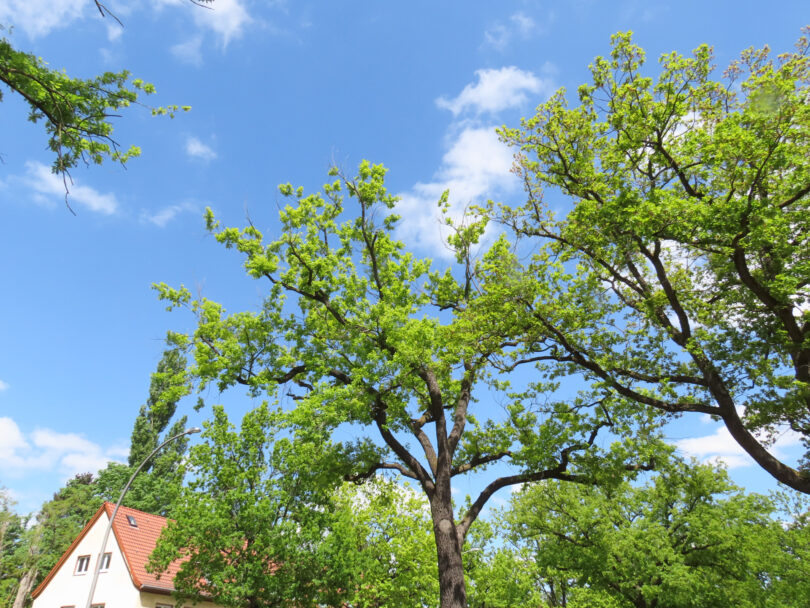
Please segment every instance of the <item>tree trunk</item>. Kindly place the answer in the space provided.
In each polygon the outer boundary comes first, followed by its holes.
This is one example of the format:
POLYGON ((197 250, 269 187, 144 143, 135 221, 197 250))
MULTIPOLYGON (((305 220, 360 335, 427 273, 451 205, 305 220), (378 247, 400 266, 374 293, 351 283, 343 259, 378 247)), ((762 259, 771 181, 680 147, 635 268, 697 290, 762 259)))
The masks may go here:
POLYGON ((440 608, 467 608, 466 587, 461 552, 462 544, 457 533, 448 482, 446 492, 436 492, 430 501, 433 524, 434 536, 437 550, 440 591, 440 608))
POLYGON ((32 567, 28 569, 20 580, 15 599, 11 608, 24 608, 26 602, 35 582, 37 571, 37 567, 32 567))

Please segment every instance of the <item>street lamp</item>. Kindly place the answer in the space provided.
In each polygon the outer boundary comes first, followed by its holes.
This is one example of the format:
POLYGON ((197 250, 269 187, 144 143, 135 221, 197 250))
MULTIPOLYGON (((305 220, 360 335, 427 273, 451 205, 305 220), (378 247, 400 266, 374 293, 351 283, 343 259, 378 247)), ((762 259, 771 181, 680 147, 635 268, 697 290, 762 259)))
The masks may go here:
POLYGON ((97 558, 91 585, 86 604, 86 608, 91 608, 93 595, 95 590, 99 575, 106 546, 116 514, 130 486, 134 479, 148 461, 159 451, 169 443, 183 436, 201 432, 200 427, 193 427, 169 438, 158 446, 142 461, 138 467, 130 477, 121 494, 110 518, 103 538, 100 551, 97 558))

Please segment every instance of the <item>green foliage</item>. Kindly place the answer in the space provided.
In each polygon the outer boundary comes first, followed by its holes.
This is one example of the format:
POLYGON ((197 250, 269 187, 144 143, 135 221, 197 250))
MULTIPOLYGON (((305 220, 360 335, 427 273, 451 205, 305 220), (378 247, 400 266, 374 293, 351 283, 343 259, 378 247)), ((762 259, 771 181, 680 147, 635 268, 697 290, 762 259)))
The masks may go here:
MULTIPOLYGON (((477 557, 468 557, 467 568, 469 591, 469 604, 471 608, 510 608, 514 606, 545 606, 544 596, 542 592, 542 581, 526 553, 503 548, 497 548, 477 557)), ((466 551, 483 550, 483 547, 471 547, 466 551)))
POLYGON ((14 502, 5 488, 0 488, 0 605, 11 606, 16 594, 18 582, 22 576, 22 551, 20 550, 27 522, 25 518, 18 515, 13 511, 14 502))
POLYGON ((317 479, 319 472, 311 467, 318 445, 291 442, 278 435, 280 415, 263 405, 245 415, 239 433, 234 429, 221 406, 215 407, 213 420, 207 423, 203 438, 207 441, 190 449, 187 465, 192 475, 172 513, 174 519, 165 530, 150 561, 150 568, 161 572, 173 559, 188 555, 194 558, 184 562, 174 582, 179 599, 193 599, 203 594, 224 606, 315 606, 320 604, 339 605, 339 597, 350 586, 344 577, 352 575, 343 568, 344 553, 331 536, 325 536, 331 517, 328 488, 317 479))
MULTIPOLYGON (((112 502, 117 502, 121 492, 134 471, 163 441, 185 431, 188 416, 182 416, 168 427, 176 411, 178 402, 189 390, 185 377, 186 359, 177 350, 165 350, 150 381, 149 396, 145 405, 141 407, 133 426, 128 465, 110 463, 105 469, 101 470, 95 483, 96 495, 112 502)), ((189 438, 184 436, 168 444, 145 464, 133 482, 124 500, 127 506, 147 512, 167 516, 179 494, 185 473, 183 459, 188 448, 189 438)))
POLYGON ((545 587, 551 605, 596 605, 594 595, 611 598, 614 606, 657 606, 661 608, 800 605, 808 600, 806 595, 798 604, 780 603, 775 592, 784 577, 798 578, 804 568, 796 561, 785 570, 784 530, 771 516, 775 506, 762 495, 746 495, 729 481, 724 470, 672 460, 662 465, 662 472, 642 487, 623 483, 609 489, 552 482, 526 489, 514 497, 511 509, 504 514, 510 537, 545 587), (565 600, 558 592, 565 587, 565 600))
POLYGON ((38 527, 41 527, 41 538, 42 556, 37 563, 41 576, 46 575, 101 505, 101 499, 94 495, 94 483, 92 473, 78 474, 68 481, 64 488, 55 493, 52 500, 44 504, 37 518, 38 527))
POLYGON ((245 415, 239 432, 231 425, 222 407, 215 407, 213 420, 206 424, 205 443, 192 448, 187 459, 192 479, 172 513, 174 521, 167 527, 151 559, 150 568, 160 572, 173 560, 190 554, 174 582, 181 600, 205 595, 223 606, 288 606, 348 605, 362 607, 407 605, 435 606, 439 588, 432 564, 436 558, 428 503, 409 489, 378 478, 362 486, 348 483, 336 488, 334 475, 319 468, 316 453, 325 446, 287 439, 281 426, 284 416, 263 405, 245 415))
POLYGON ((204 298, 193 300, 188 289, 158 285, 159 296, 171 306, 190 307, 197 317, 197 328, 191 335, 171 334, 171 343, 194 354, 189 372, 201 391, 212 384, 221 391, 241 384, 251 395, 292 396, 292 404, 283 417, 296 439, 324 443, 322 460, 330 463, 334 477, 361 480, 380 470, 391 470, 416 481, 430 503, 437 552, 442 606, 465 606, 461 548, 468 530, 494 492, 509 485, 552 478, 583 482, 619 478, 650 463, 657 450, 655 417, 629 409, 623 399, 608 388, 565 401, 555 400, 553 384, 510 387, 510 371, 535 359, 524 359, 515 339, 519 317, 510 309, 510 289, 525 288, 530 296, 545 294, 545 285, 518 277, 504 283, 502 271, 518 265, 506 242, 500 240, 480 262, 471 258, 471 245, 483 234, 484 218, 456 227, 450 242, 458 263, 444 271, 433 270, 430 260, 417 259, 393 238, 396 199, 384 187, 385 168, 363 162, 354 180, 340 175, 315 195, 286 184, 279 189, 289 203, 280 211, 281 233, 267 242, 256 226, 221 228, 209 209, 205 221, 219 243, 243 253, 247 275, 267 281, 267 291, 260 311, 227 313, 223 305, 204 298), (509 475, 492 474, 484 490, 457 515, 452 502, 451 479, 466 474, 483 474, 495 462, 512 465, 509 475), (333 433, 347 429, 355 431, 356 441, 328 443, 333 433), (600 430, 610 428, 616 442, 596 442, 600 430))
POLYGON ((334 498, 334 513, 328 534, 330 542, 336 542, 341 549, 339 555, 335 554, 339 567, 351 574, 352 584, 343 597, 345 605, 361 608, 371 608, 380 606, 437 606, 439 587, 435 571, 436 548, 433 536, 429 505, 423 496, 406 484, 400 485, 379 476, 362 485, 347 483, 340 487, 334 498))
POLYGON ((518 128, 500 130, 501 138, 518 149, 518 170, 527 188, 528 202, 520 209, 502 209, 502 217, 520 235, 550 246, 522 271, 548 288, 552 298, 510 296, 523 305, 522 335, 535 341, 526 352, 550 361, 546 370, 551 377, 583 368, 592 381, 638 403, 671 413, 702 412, 723 421, 736 441, 770 474, 798 491, 810 492, 810 476, 779 461, 768 448, 773 435, 787 428, 810 438, 810 145, 810 62, 806 35, 799 39, 796 50, 772 58, 768 49, 746 49, 719 80, 714 78, 710 47, 702 45, 689 58, 673 53, 662 56, 656 78, 645 75, 645 54, 626 33, 614 36, 610 57, 597 57, 591 66, 592 82, 579 88, 579 106, 570 107, 564 90, 557 93, 518 128), (557 220, 542 200, 545 188, 561 191, 574 201, 572 212, 557 220), (549 255, 564 264, 572 276, 549 275, 549 255))
POLYGON ((762 555, 762 560, 773 574, 771 581, 772 597, 769 606, 797 606, 807 603, 810 596, 810 499, 804 495, 797 495, 792 492, 783 490, 774 494, 773 498, 780 511, 778 515, 782 521, 778 553, 762 555))
MULTIPOLYGON (((52 166, 53 172, 65 174, 80 161, 100 164, 106 159, 124 164, 131 158, 140 154, 140 150, 136 145, 122 151, 113 136, 113 126, 109 119, 122 109, 139 102, 139 95, 152 95, 155 91, 154 86, 139 79, 132 79, 128 71, 105 73, 90 79, 72 78, 63 71, 51 68, 42 58, 14 49, 8 40, 0 37, 0 82, 6 85, 10 91, 22 97, 30 108, 28 119, 33 122, 44 121, 48 138, 48 148, 57 155, 52 166)), ((151 107, 152 114, 173 116, 178 110, 187 111, 189 106, 151 107)))

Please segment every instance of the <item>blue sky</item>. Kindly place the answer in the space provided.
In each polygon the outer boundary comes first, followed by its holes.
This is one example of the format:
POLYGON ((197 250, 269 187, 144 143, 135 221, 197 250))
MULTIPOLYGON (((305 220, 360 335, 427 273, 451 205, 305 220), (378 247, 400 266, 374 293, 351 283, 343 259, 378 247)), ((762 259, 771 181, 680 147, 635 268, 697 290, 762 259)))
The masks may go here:
MULTIPOLYGON (((519 203, 522 191, 509 172, 511 153, 496 140, 494 126, 515 124, 560 85, 571 91, 588 78, 587 65, 596 55, 608 53, 610 34, 631 29, 651 60, 672 49, 686 53, 704 41, 714 46, 718 66, 726 66, 744 47, 768 44, 777 51, 790 49, 809 17, 805 1, 757 2, 572 1, 568 2, 308 2, 216 0, 211 11, 182 0, 108 1, 108 6, 125 25, 101 18, 91 0, 6 0, 0 4, 0 23, 13 26, 12 43, 79 77, 127 68, 159 89, 149 104, 189 104, 193 110, 174 119, 152 118, 147 108, 133 107, 116 121, 115 137, 124 145, 139 144, 144 153, 124 170, 116 165, 75 169, 71 200, 76 216, 65 210, 62 181, 49 173, 44 129, 26 122, 25 106, 6 91, 0 109, 0 266, 4 286, 0 310, 0 485, 10 488, 21 511, 34 511, 74 473, 99 469, 108 459, 125 460, 132 422, 147 393, 149 377, 161 355, 166 330, 191 328, 191 316, 166 312, 150 287, 154 281, 186 286, 237 311, 260 303, 262 286, 242 276, 238 257, 221 249, 204 230, 202 210, 210 205, 226 225, 242 225, 247 214, 267 232, 273 232, 279 182, 318 188, 333 161, 350 172, 363 158, 389 166, 389 189, 402 195, 405 220, 399 234, 417 253, 440 260, 446 256, 434 215, 437 195, 449 186, 454 209, 488 198, 519 203)), ((684 450, 701 458, 724 457, 737 481, 761 490, 770 483, 716 426, 696 416, 671 431, 684 450)), ((786 435, 777 450, 789 457, 797 453, 794 439, 786 435)))

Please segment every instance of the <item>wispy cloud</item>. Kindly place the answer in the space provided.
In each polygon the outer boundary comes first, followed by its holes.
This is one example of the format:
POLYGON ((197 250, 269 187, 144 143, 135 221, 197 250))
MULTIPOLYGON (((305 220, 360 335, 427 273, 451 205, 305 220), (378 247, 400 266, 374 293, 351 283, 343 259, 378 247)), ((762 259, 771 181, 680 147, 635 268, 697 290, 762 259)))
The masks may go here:
POLYGON ((6 382, 2 380, 0 380, 0 392, 7 390, 10 388, 10 385, 6 382))
POLYGON ((90 6, 90 0, 4 0, 0 5, 0 23, 20 29, 30 38, 35 38, 43 36, 56 29, 66 27, 74 21, 82 17, 90 6))
POLYGON ((111 21, 107 23, 107 38, 109 42, 115 42, 121 39, 124 32, 123 26, 119 23, 115 21, 111 21))
POLYGON ((190 157, 206 161, 210 161, 217 158, 217 153, 209 146, 197 138, 192 136, 186 140, 185 151, 190 157))
MULTIPOLYGON (((50 207, 65 200, 65 183, 61 176, 52 173, 50 167, 36 161, 28 161, 26 165, 26 175, 19 179, 32 190, 35 202, 50 207)), ((78 206, 90 211, 106 215, 112 215, 118 211, 119 205, 115 195, 110 193, 101 193, 91 187, 83 185, 76 180, 71 183, 68 179, 67 184, 69 192, 68 200, 71 206, 78 206)))
POLYGON ((527 103, 529 92, 536 98, 550 94, 553 90, 553 84, 550 78, 541 78, 528 71, 521 70, 514 66, 497 69, 484 69, 476 71, 477 82, 468 84, 456 98, 448 99, 442 96, 435 101, 438 106, 450 110, 455 117, 468 110, 476 114, 488 113, 492 114, 511 108, 522 107, 527 103))
POLYGON ((493 23, 485 30, 484 37, 484 45, 492 48, 498 51, 504 51, 514 39, 527 39, 536 34, 544 33, 548 24, 553 19, 553 15, 549 13, 544 24, 540 25, 534 19, 519 11, 514 13, 506 21, 497 21, 493 23))
POLYGON ((218 35, 222 48, 227 47, 231 40, 236 39, 242 36, 246 27, 254 21, 240 0, 216 0, 209 9, 202 8, 193 12, 193 19, 198 26, 206 28, 218 35))
POLYGON ((104 467, 120 452, 117 448, 106 450, 99 445, 75 433, 62 433, 48 429, 36 429, 27 436, 22 432, 16 422, 8 417, 0 417, 0 474, 4 477, 22 477, 37 471, 50 471, 57 470, 66 476, 71 476, 84 472, 95 472, 104 467))
POLYGON ((203 62, 202 43, 202 36, 197 35, 185 42, 179 43, 170 47, 170 51, 175 58, 180 62, 198 67, 202 66, 203 62))
MULTIPOLYGON (((4 0, 0 5, 0 23, 13 26, 23 31, 30 39, 44 36, 56 29, 68 27, 73 23, 90 15, 98 18, 98 11, 91 0, 4 0)), ((175 0, 154 0, 142 4, 152 10, 160 11, 167 7, 175 7, 179 10, 188 11, 189 16, 199 28, 210 31, 218 38, 220 44, 224 49, 233 40, 242 36, 245 28, 255 21, 245 7, 244 0, 218 0, 209 7, 196 7, 187 1, 175 0)), ((112 2, 113 13, 117 16, 125 16, 131 13, 131 7, 123 3, 112 2)), ((108 24, 108 36, 111 41, 120 36, 121 30, 108 24)))
POLYGON ((191 203, 183 203, 165 207, 155 212, 143 211, 141 214, 141 221, 150 223, 160 228, 164 228, 167 224, 176 218, 179 214, 189 212, 194 212, 198 210, 197 206, 191 203))

